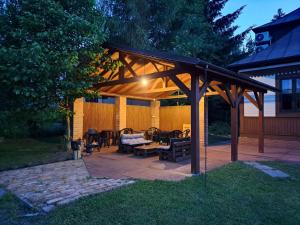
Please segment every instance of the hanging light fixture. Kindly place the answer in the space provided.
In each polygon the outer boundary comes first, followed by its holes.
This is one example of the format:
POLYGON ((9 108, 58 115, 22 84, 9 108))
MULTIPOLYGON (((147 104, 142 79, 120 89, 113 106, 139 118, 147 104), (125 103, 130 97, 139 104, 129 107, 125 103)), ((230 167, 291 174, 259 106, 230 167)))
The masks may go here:
POLYGON ((148 84, 148 80, 144 78, 143 79, 142 77, 141 82, 143 86, 147 86, 148 84))

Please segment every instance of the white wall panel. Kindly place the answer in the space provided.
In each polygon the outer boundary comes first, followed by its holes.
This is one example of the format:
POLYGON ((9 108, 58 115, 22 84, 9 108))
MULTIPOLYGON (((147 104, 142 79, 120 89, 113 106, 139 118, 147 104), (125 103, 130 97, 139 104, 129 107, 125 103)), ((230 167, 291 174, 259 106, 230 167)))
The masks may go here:
MULTIPOLYGON (((265 117, 275 117, 276 115, 276 97, 274 92, 272 92, 268 91, 265 95, 264 104, 264 113, 265 117)), ((257 117, 258 115, 258 109, 246 98, 244 98, 244 116, 249 117, 257 117)), ((267 76, 263 77, 253 77, 253 79, 269 85, 275 87, 275 76, 267 76)), ((254 99, 254 95, 253 93, 248 93, 253 97, 254 99)))

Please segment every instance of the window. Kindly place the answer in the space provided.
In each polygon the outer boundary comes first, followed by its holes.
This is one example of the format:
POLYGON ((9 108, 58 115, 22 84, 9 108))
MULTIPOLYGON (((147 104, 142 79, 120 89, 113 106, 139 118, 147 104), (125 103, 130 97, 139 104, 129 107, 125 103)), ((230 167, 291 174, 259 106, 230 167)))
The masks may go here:
POLYGON ((299 111, 300 109, 300 78, 298 79, 296 79, 296 107, 299 111))
POLYGON ((114 104, 115 104, 115 97, 106 96, 102 96, 98 98, 85 98, 85 102, 98 103, 114 104))
POLYGON ((281 103, 281 109, 284 110, 291 110, 292 108, 293 97, 292 94, 292 79, 286 79, 281 81, 281 88, 282 92, 281 103))
POLYGON ((283 112, 293 112, 300 111, 300 78, 291 78, 289 79, 281 79, 280 82, 281 91, 282 91, 280 95, 280 111, 283 112))
POLYGON ((128 98, 127 99, 127 105, 131 105, 142 106, 150 106, 151 104, 151 102, 147 100, 132 99, 128 98))

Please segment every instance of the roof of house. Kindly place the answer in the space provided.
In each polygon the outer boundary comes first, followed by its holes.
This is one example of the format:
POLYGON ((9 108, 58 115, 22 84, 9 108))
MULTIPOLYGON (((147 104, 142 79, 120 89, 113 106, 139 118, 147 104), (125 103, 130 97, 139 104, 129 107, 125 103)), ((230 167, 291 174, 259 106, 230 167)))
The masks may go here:
POLYGON ((297 8, 297 9, 276 20, 258 27, 254 28, 253 31, 256 32, 257 32, 268 29, 272 27, 278 26, 285 25, 288 23, 300 22, 300 8, 297 8))
POLYGON ((236 62, 228 66, 229 68, 234 69, 242 69, 256 67, 272 65, 276 64, 280 64, 298 61, 300 60, 300 26, 298 26, 267 48, 262 51, 243 59, 236 62))

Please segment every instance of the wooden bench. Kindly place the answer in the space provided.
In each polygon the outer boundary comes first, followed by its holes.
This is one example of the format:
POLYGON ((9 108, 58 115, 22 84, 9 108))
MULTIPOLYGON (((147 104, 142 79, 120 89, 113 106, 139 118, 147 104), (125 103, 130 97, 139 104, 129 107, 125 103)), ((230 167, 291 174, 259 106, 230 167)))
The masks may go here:
POLYGON ((189 159, 191 155, 191 143, 190 138, 172 138, 169 146, 160 146, 158 147, 159 157, 160 160, 165 160, 169 161, 176 162, 184 160, 189 159))

